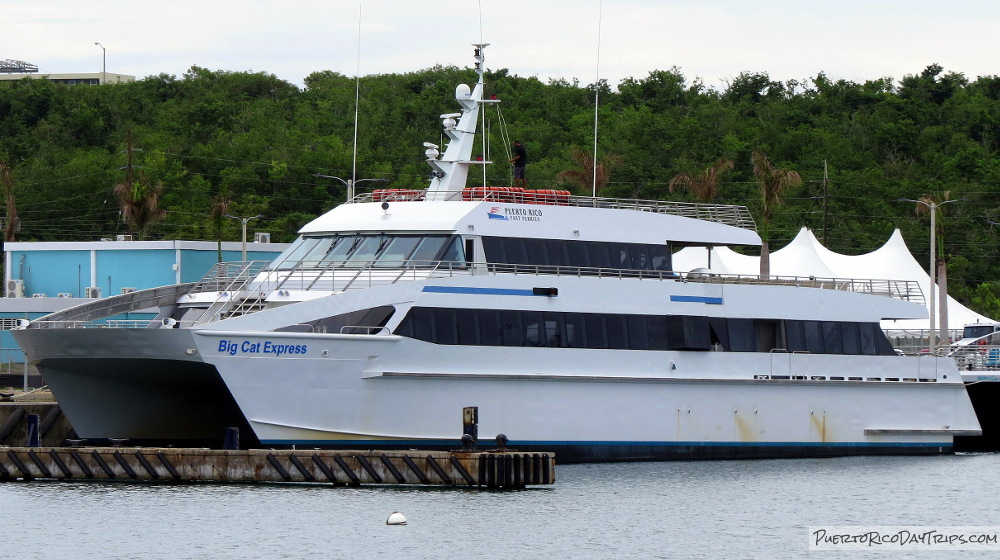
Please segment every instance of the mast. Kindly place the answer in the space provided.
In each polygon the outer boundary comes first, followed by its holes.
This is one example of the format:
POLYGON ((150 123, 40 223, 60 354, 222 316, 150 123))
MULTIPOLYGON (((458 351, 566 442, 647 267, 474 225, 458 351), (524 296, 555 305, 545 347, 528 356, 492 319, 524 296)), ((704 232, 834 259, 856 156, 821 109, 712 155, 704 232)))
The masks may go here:
POLYGON ((462 109, 462 113, 452 113, 441 115, 444 132, 447 137, 447 144, 442 155, 438 145, 428 142, 424 143, 427 162, 432 168, 427 200, 442 200, 456 198, 466 185, 470 164, 487 164, 489 161, 472 161, 471 159, 481 104, 495 101, 484 101, 484 51, 489 43, 478 43, 474 45, 475 70, 479 79, 472 90, 465 84, 461 84, 456 87, 456 98, 462 109))

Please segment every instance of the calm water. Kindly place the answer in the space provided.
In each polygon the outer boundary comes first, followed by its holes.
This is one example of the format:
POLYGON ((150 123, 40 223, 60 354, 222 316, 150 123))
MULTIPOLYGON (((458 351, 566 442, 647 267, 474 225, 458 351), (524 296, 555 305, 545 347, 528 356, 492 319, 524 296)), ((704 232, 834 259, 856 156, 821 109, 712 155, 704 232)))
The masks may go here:
POLYGON ((808 525, 999 525, 1000 453, 920 458, 905 457, 802 460, 690 462, 559 466, 554 487, 505 493, 448 489, 436 490, 398 488, 359 489, 301 485, 185 485, 114 483, 0 483, 0 508, 4 521, 2 557, 22 560, 91 558, 105 560, 131 558, 210 559, 279 558, 868 558, 996 558, 996 551, 808 551, 808 525), (408 517, 408 526, 385 526, 385 519, 396 509, 408 517))

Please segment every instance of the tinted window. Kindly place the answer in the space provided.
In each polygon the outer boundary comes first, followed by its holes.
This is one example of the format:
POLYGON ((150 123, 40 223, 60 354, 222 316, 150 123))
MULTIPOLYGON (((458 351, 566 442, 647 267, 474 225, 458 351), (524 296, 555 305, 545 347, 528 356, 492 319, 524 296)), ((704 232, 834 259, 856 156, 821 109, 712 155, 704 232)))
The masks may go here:
POLYGON ((544 240, 534 239, 525 239, 524 243, 527 256, 526 264, 542 265, 549 264, 544 240))
POLYGON ((620 349, 625 349, 629 348, 629 343, 625 315, 610 314, 605 316, 605 322, 607 330, 607 336, 609 348, 620 349))
POLYGON ((663 316, 647 316, 647 329, 648 333, 649 349, 654 350, 667 350, 671 348, 669 342, 667 322, 668 318, 663 316))
POLYGON ((439 260, 447 266, 454 268, 464 268, 466 261, 463 245, 460 238, 456 236, 450 239, 447 244, 444 251, 439 260))
POLYGON ((540 312, 528 311, 530 312, 521 312, 522 322, 524 329, 524 345, 531 346, 539 346, 544 345, 544 326, 540 312))
POLYGON ((413 308, 407 318, 412 318, 414 338, 423 340, 434 341, 433 318, 433 308, 413 308))
POLYGON ((458 344, 457 326, 454 309, 434 309, 433 318, 434 323, 433 330, 434 341, 439 344, 458 344))
POLYGON ((525 244, 523 239, 513 238, 505 238, 504 242, 508 264, 529 264, 525 244))
POLYGON ((543 325, 544 327, 542 344, 549 347, 558 347, 563 348, 568 346, 565 324, 563 318, 564 313, 543 313, 543 325))
POLYGON ((807 350, 803 328, 803 323, 800 321, 785 321, 785 328, 787 348, 789 352, 802 352, 807 350))
POLYGON ((831 354, 840 354, 844 353, 843 341, 840 323, 825 320, 822 324, 824 341, 825 352, 831 354))
POLYGON ((482 237, 482 242, 487 262, 494 263, 506 263, 510 262, 507 257, 506 252, 504 248, 505 244, 501 238, 491 237, 482 237))
POLYGON ((861 354, 860 327, 858 323, 842 323, 841 327, 843 339, 843 351, 845 354, 854 355, 861 354))
POLYGON ((859 325, 860 337, 860 343, 861 353, 867 355, 872 355, 876 354, 876 346, 875 342, 876 336, 880 336, 881 332, 875 324, 864 323, 859 325))
POLYGON ((568 255, 569 262, 572 266, 587 267, 593 266, 590 263, 590 257, 588 252, 586 243, 582 242, 577 242, 575 243, 567 243, 566 248, 568 255))
POLYGON ((477 316, 477 310, 471 309, 455 309, 455 318, 457 325, 458 344, 465 345, 480 345, 479 324, 477 316))
POLYGON ((489 346, 498 346, 503 345, 502 329, 499 316, 499 312, 494 310, 478 310, 477 317, 479 324, 479 334, 482 345, 489 346))
MULTIPOLYGON (((430 308, 413 307, 394 332, 399 335, 441 344, 501 346, 530 346, 564 348, 607 348, 631 350, 723 350, 741 352, 767 352, 778 349, 837 354, 895 354, 894 350, 877 324, 759 319, 732 319, 686 316, 636 315, 510 310, 430 308)), ((381 306, 278 329, 297 332, 377 332, 388 323, 395 310, 393 306, 381 306)))
POLYGON ((730 350, 727 319, 723 318, 719 318, 713 317, 709 319, 711 334, 711 343, 720 347, 726 351, 730 350))
POLYGON ((631 259, 631 264, 630 268, 641 270, 651 270, 652 268, 649 253, 649 248, 645 245, 637 244, 628 245, 631 259))
POLYGON ((520 312, 503 310, 500 313, 502 340, 503 346, 523 346, 524 340, 521 324, 521 316, 520 312))
POLYGON ((672 269, 670 249, 666 245, 649 245, 651 261, 651 269, 659 271, 668 271, 672 269))
POLYGON ((753 321, 752 319, 728 319, 729 334, 730 342, 730 351, 741 352, 752 352, 756 350, 756 342, 753 321))
POLYGON ((550 240, 545 242, 546 249, 548 260, 548 264, 555 266, 566 266, 572 264, 576 266, 583 266, 570 261, 567 248, 570 242, 555 240, 550 240))
POLYGON ((449 238, 441 236, 429 236, 422 239, 410 257, 416 266, 431 264, 427 261, 434 261, 449 238))
POLYGON ((381 252, 375 266, 386 267, 402 267, 422 238, 418 237, 394 237, 387 242, 381 252))
POLYGON ((707 317, 691 316, 683 316, 682 325, 683 338, 679 341, 671 341, 675 349, 694 350, 707 350, 712 347, 710 322, 707 317))
POLYGON ((372 237, 364 237, 347 258, 345 264, 365 265, 373 261, 387 239, 383 237, 372 237))
POLYGON ((612 268, 621 269, 632 269, 632 260, 627 245, 619 243, 611 243, 609 247, 612 268))
POLYGON ((571 313, 567 313, 563 315, 565 324, 564 323, 566 342, 565 347, 587 347, 587 343, 586 330, 584 322, 585 314, 571 313))
POLYGON ((343 237, 338 241, 324 259, 326 262, 330 262, 338 264, 342 264, 346 259, 348 255, 360 241, 360 237, 353 236, 351 237, 343 237))
POLYGON ((596 242, 590 242, 587 247, 589 255, 590 266, 601 268, 611 268, 612 264, 607 244, 596 242))
POLYGON ((806 350, 811 353, 824 353, 824 340, 820 321, 803 321, 803 329, 805 340, 806 350))
POLYGON ((600 314, 585 314, 584 318, 587 340, 587 346, 591 348, 608 348, 608 340, 606 328, 605 316, 600 314))
POLYGON ((650 348, 648 337, 646 316, 642 315, 627 315, 628 338, 628 348, 635 349, 646 350, 650 348))
MULTIPOLYGON (((303 332, 357 334, 374 334, 380 331, 380 327, 384 327, 395 312, 395 308, 391 306, 378 306, 380 307, 359 310, 295 325, 275 329, 276 332, 303 332)), ((407 328, 412 329, 412 323, 405 321, 407 328)))

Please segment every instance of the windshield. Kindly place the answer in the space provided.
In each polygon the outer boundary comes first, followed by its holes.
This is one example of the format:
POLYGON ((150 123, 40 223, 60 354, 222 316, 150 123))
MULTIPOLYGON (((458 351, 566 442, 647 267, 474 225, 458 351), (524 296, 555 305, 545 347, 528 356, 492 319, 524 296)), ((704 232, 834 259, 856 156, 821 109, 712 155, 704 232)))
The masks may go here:
POLYGON ((460 236, 444 234, 344 234, 300 238, 273 261, 269 268, 281 270, 296 268, 361 268, 371 266, 383 268, 419 268, 440 266, 441 261, 447 261, 449 267, 465 267, 465 255, 460 236))
POLYGON ((992 325, 985 325, 969 325, 964 328, 963 337, 964 339, 979 338, 990 334, 997 329, 992 325))

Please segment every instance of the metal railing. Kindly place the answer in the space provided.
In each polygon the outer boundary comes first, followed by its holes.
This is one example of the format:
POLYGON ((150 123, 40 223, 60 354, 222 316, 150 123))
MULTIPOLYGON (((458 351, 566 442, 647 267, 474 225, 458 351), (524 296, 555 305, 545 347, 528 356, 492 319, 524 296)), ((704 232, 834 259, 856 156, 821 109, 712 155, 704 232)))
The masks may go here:
MULTIPOLYGON (((752 216, 746 206, 635 199, 607 198, 571 195, 545 202, 545 195, 534 195, 527 197, 522 193, 502 191, 489 191, 485 193, 476 191, 470 202, 489 201, 503 203, 518 203, 610 209, 623 209, 672 215, 708 221, 755 231, 756 226, 752 216)), ((371 192, 355 196, 350 202, 355 203, 373 202, 440 201, 463 201, 462 192, 433 192, 413 190, 388 194, 380 193, 377 200, 371 192)))
MULTIPOLYGON (((194 283, 180 284, 153 288, 101 299, 76 306, 44 316, 36 320, 30 321, 28 328, 108 328, 107 323, 95 321, 116 315, 151 308, 156 308, 175 305, 180 297, 194 287, 194 283)), ((149 321, 139 321, 144 326, 148 326, 149 321)))
POLYGON ((332 261, 302 261, 289 268, 266 268, 266 261, 219 263, 197 283, 144 290, 85 304, 32 321, 29 328, 139 328, 152 326, 149 321, 115 320, 99 322, 95 320, 147 307, 162 307, 179 303, 200 303, 205 308, 197 317, 185 317, 179 327, 188 327, 251 313, 266 308, 268 301, 282 303, 280 297, 289 297, 287 303, 301 302, 301 296, 294 296, 291 292, 324 292, 330 294, 402 282, 461 276, 488 275, 516 275, 607 278, 718 284, 773 285, 845 291, 882 296, 922 304, 925 298, 915 281, 783 276, 767 276, 605 268, 593 267, 457 262, 453 261, 375 261, 358 262, 332 261), (197 294, 207 294, 208 300, 198 300, 197 294))
POLYGON ((941 350, 954 358, 960 370, 975 371, 988 371, 1000 373, 1000 345, 988 345, 974 344, 960 347, 950 346, 941 347, 941 350))
POLYGON ((950 353, 952 341, 959 341, 962 337, 962 329, 950 329, 946 331, 946 337, 941 339, 936 335, 939 331, 935 330, 935 337, 937 344, 935 351, 931 352, 930 347, 930 331, 926 329, 901 329, 887 328, 884 332, 895 349, 905 355, 926 355, 933 354, 944 357, 950 353))

